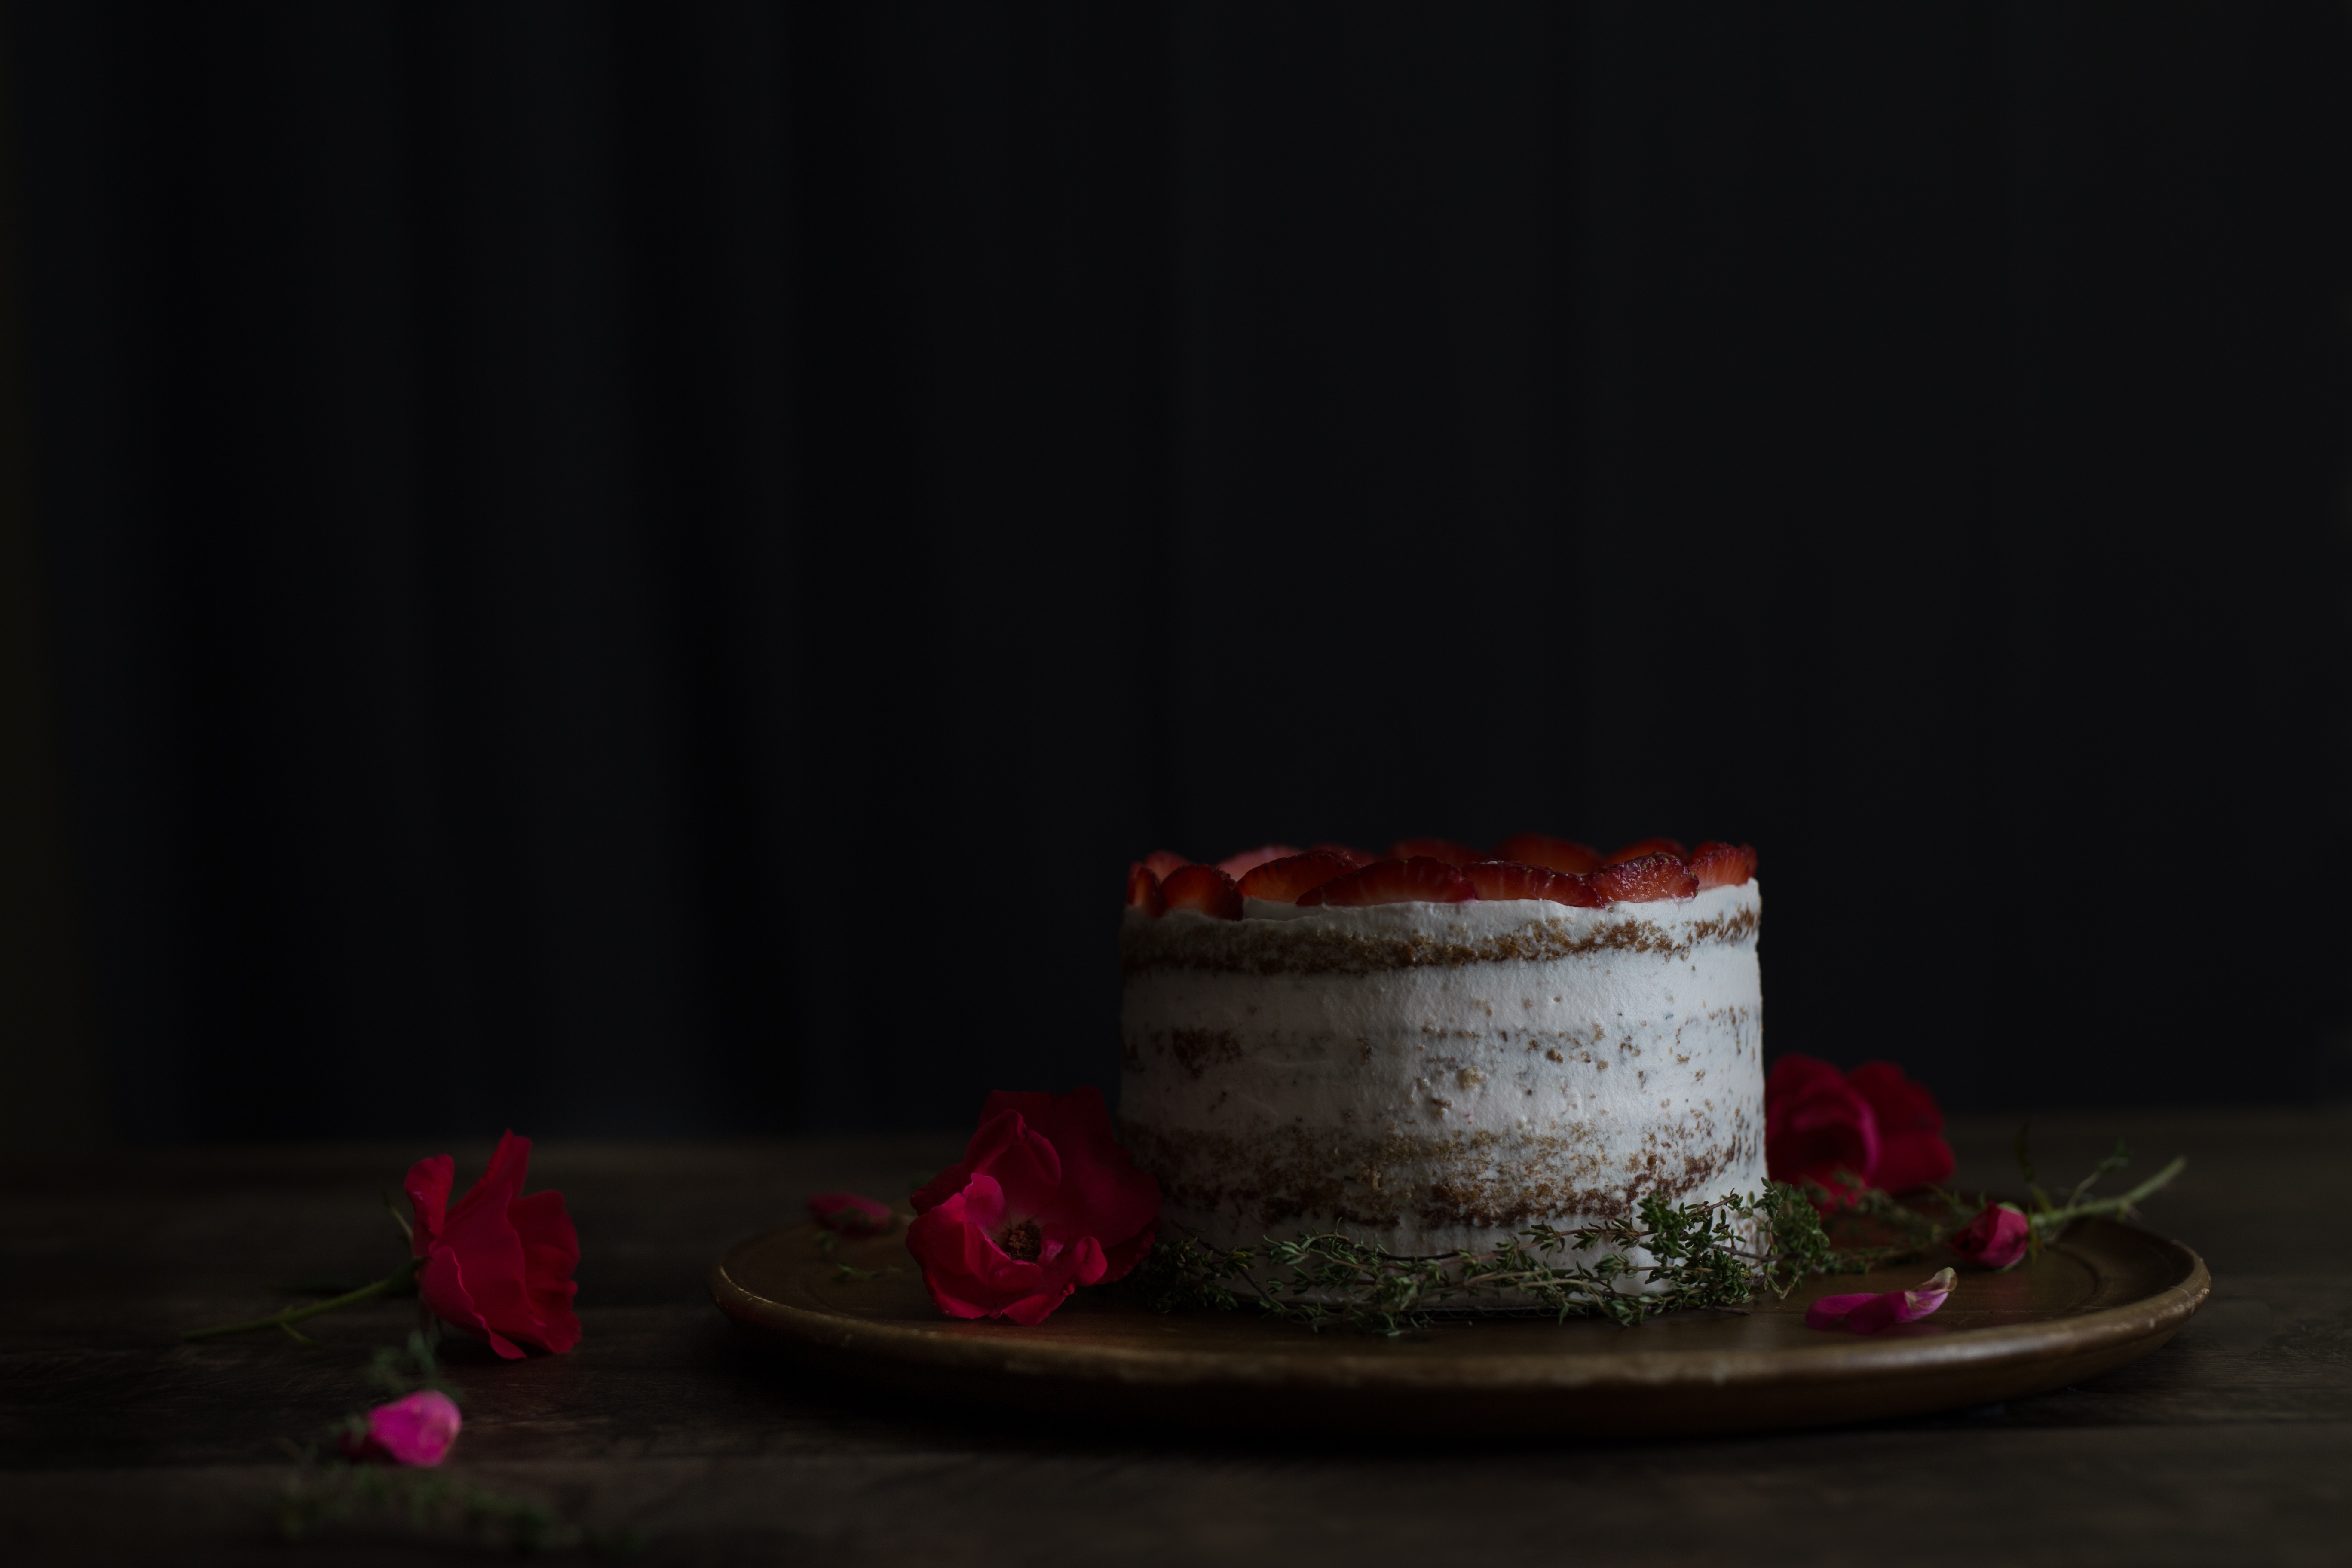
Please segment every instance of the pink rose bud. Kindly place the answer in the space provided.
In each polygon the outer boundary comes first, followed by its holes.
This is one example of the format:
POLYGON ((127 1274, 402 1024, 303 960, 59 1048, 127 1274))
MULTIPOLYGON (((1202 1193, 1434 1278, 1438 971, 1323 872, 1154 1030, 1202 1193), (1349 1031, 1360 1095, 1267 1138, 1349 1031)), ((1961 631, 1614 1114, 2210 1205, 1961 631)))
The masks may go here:
POLYGON ((1981 1267, 1997 1270, 2011 1268, 2027 1254, 2032 1232, 2031 1223, 2021 1211, 2008 1204, 1989 1205, 1970 1223, 1950 1237, 1948 1244, 1955 1252, 1981 1267))
POLYGON ((1813 1302, 1806 1310, 1806 1326, 1822 1331, 1843 1327, 1860 1334, 1874 1333, 1895 1324, 1913 1321, 1937 1311, 1956 1284, 1956 1272, 1948 1267, 1912 1290, 1880 1293, 1857 1293, 1824 1297, 1813 1302))
POLYGON ((820 1226, 851 1237, 867 1237, 884 1235, 895 1227, 897 1219, 887 1205, 851 1192, 830 1192, 811 1196, 807 1204, 809 1213, 820 1226))
POLYGON ((368 1412, 366 1437, 355 1446, 354 1458, 385 1458, 396 1464, 430 1468, 441 1463, 458 1434, 462 1421, 458 1408, 446 1394, 425 1389, 368 1412))

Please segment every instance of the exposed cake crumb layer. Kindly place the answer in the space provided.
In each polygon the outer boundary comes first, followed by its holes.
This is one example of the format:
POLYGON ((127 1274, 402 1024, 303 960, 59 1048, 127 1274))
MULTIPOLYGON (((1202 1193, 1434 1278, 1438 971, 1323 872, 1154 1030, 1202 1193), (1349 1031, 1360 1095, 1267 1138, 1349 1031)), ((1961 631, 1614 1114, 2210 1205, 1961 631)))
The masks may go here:
POLYGON ((1486 1247, 1538 1221, 1564 1227, 1628 1212, 1644 1193, 1686 1201, 1760 1189, 1763 1181, 1760 984, 1755 947, 1761 894, 1753 882, 1675 901, 1585 910, 1532 900, 1304 910, 1254 904, 1242 921, 1215 921, 1181 911, 1126 925, 1122 1121, 1136 1158, 1163 1184, 1166 1220, 1217 1247, 1331 1229, 1408 1256, 1486 1247))

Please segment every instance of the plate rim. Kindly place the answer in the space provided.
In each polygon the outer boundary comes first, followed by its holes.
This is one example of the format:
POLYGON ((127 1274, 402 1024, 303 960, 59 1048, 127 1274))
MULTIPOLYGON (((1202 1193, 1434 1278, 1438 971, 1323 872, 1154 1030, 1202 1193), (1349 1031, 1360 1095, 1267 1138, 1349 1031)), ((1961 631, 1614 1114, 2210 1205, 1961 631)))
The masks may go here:
MULTIPOLYGON (((2127 1301, 2074 1315, 1889 1341, 1846 1335, 1818 1345, 1769 1348, 1696 1347, 1591 1354, 1505 1351, 1454 1357, 1337 1350, 1308 1355, 1244 1346, 1107 1344, 1063 1336, 1041 1340, 1019 1325, 942 1318, 937 1326, 883 1321, 775 1300, 741 1283, 730 1268, 748 1253, 819 1229, 812 1224, 775 1227, 735 1243, 713 1261, 709 1279, 715 1303, 730 1319, 814 1350, 961 1373, 999 1373, 1071 1384, 1112 1383, 1202 1390, 1233 1385, 1344 1388, 1352 1392, 1705 1388, 1761 1389, 1790 1383, 1815 1386, 1900 1374, 1927 1375, 2095 1357, 2143 1342, 2153 1351, 2188 1322, 2211 1292, 2210 1272, 2197 1251, 2170 1237, 2113 1220, 2084 1220, 2077 1226, 2112 1228, 2171 1255, 2178 1270, 2168 1286, 2127 1301)), ((2085 1258, 2095 1278, 2105 1272, 2085 1258)))

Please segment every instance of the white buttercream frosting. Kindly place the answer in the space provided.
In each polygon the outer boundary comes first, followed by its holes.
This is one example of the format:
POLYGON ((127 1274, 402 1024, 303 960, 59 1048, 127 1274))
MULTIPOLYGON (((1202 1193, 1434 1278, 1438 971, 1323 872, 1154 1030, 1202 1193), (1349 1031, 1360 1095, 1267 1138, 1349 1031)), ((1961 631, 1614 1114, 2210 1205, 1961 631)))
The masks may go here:
POLYGON ((1644 1192, 1692 1201, 1763 1185, 1760 983, 1755 943, 1761 893, 1753 882, 1671 901, 1579 909, 1533 900, 1302 908, 1250 900, 1239 922, 1183 911, 1126 915, 1121 1120, 1139 1159, 1163 1182, 1168 1223, 1218 1247, 1330 1229, 1411 1256, 1486 1247, 1538 1221, 1563 1227, 1628 1211, 1644 1192))

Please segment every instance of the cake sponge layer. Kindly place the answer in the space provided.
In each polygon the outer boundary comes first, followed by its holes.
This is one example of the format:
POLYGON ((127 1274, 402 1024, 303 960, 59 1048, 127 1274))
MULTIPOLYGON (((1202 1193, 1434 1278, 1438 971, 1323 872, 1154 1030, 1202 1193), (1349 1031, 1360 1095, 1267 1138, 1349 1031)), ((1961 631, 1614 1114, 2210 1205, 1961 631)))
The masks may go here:
POLYGON ((1645 1193, 1688 1202, 1763 1185, 1759 890, 1753 882, 1676 901, 1582 910, 1533 900, 1328 910, 1256 905, 1238 922, 1179 911, 1156 920, 1132 911, 1123 932, 1122 1126, 1135 1158, 1162 1182, 1169 1230, 1225 1248, 1270 1237, 1335 1231, 1406 1256, 1487 1247, 1538 1222, 1564 1228, 1629 1212, 1645 1193))

